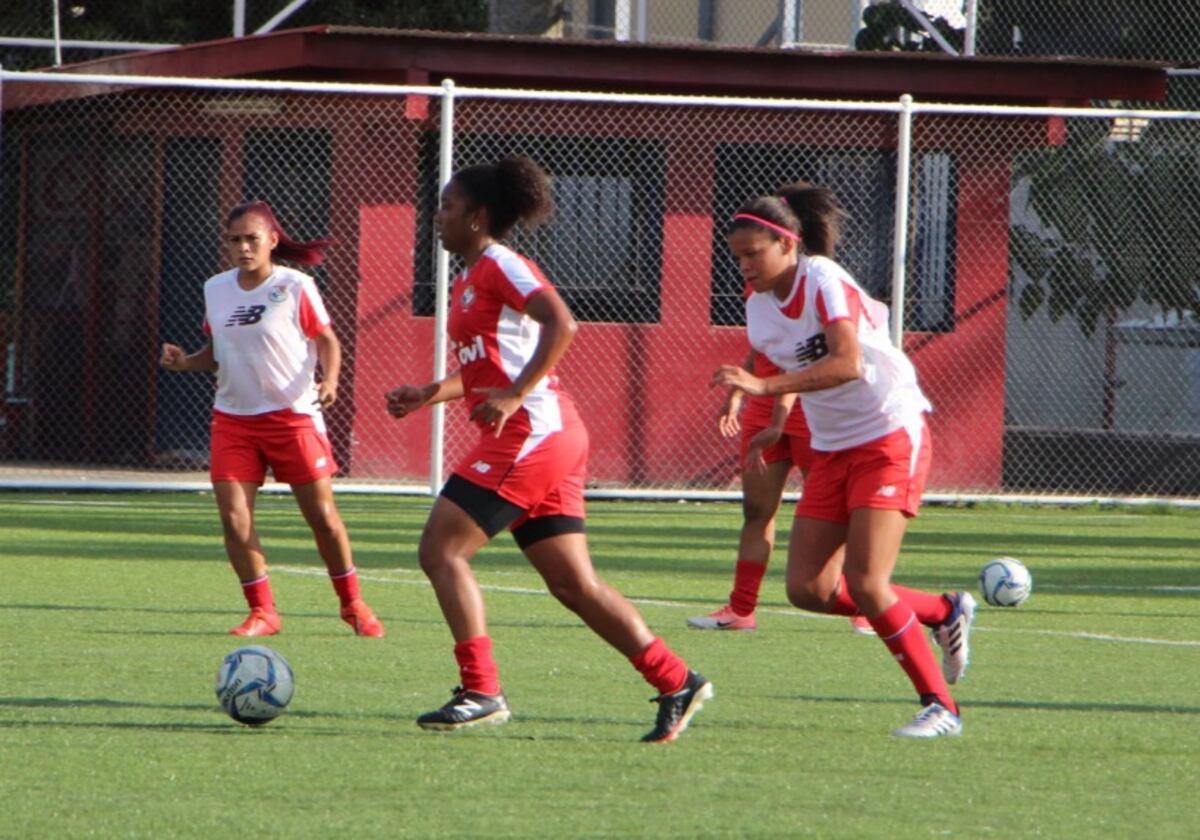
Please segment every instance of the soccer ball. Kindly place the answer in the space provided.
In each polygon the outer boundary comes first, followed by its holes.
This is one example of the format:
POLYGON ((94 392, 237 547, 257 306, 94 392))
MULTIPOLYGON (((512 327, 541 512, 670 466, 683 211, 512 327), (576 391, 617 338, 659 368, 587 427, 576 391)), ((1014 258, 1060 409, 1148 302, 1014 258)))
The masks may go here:
POLYGON ((218 671, 215 684, 215 693, 222 707, 234 720, 247 725, 261 725, 273 720, 285 710, 294 693, 294 678, 292 669, 284 657, 272 649, 262 646, 245 646, 225 656, 218 671))
POLYGON ((987 603, 994 606, 1015 607, 1023 603, 1030 595, 1032 588, 1032 577, 1025 565, 1020 561, 1011 557, 1000 557, 987 563, 980 572, 979 580, 982 596, 987 603))

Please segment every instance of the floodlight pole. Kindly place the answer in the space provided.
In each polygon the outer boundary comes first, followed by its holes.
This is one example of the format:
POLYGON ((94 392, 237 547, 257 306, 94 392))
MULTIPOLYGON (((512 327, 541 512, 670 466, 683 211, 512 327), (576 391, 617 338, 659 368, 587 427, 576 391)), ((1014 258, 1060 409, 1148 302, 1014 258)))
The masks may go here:
POLYGON ((614 38, 618 41, 630 41, 632 11, 631 0, 616 0, 614 11, 614 38))
POLYGON ((308 2, 308 0, 293 0, 262 26, 257 29, 254 34, 260 34, 273 31, 278 25, 308 2))
POLYGON ((54 51, 54 66, 58 67, 62 65, 62 52, 61 29, 59 0, 51 0, 52 8, 54 51))
POLYGON ((234 0, 233 9, 233 36, 238 38, 245 36, 245 27, 246 7, 245 0, 234 0))
POLYGON ((786 49, 795 47, 801 40, 802 30, 800 8, 800 0, 782 0, 780 11, 780 47, 786 49))
POLYGON ((968 0, 966 10, 965 38, 964 39, 964 55, 969 56, 974 56, 976 52, 976 39, 978 4, 978 0, 968 0))

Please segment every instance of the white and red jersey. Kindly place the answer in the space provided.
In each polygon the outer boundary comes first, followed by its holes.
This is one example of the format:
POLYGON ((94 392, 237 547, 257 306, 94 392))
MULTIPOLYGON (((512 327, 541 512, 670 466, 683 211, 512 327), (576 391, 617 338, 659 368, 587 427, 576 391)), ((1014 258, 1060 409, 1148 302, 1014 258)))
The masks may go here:
POLYGON ((278 265, 269 277, 252 290, 241 289, 236 268, 210 278, 204 285, 205 309, 204 331, 210 336, 217 365, 217 391, 213 407, 232 415, 256 415, 285 409, 320 417, 314 377, 318 356, 314 338, 330 324, 330 319, 312 277, 278 265))
POLYGON ((746 303, 747 333, 752 346, 785 372, 800 370, 822 359, 828 352, 824 328, 837 320, 848 320, 855 324, 862 353, 863 377, 833 388, 804 392, 800 396, 811 433, 813 448, 820 451, 842 451, 880 438, 901 427, 914 427, 932 407, 917 384, 915 369, 904 353, 893 346, 887 330, 888 307, 870 297, 840 265, 826 257, 812 256, 800 260, 794 284, 786 300, 781 300, 771 292, 751 294, 746 303))
MULTIPOLYGON (((491 244, 472 268, 457 277, 453 286, 448 320, 449 352, 459 362, 465 399, 469 409, 487 399, 487 395, 475 391, 480 388, 507 388, 513 383, 534 355, 541 332, 541 325, 523 313, 528 300, 540 291, 553 288, 535 264, 501 244, 491 244)), ((557 376, 550 370, 525 397, 521 409, 507 422, 523 426, 534 436, 562 430, 565 422, 575 418, 574 408, 566 394, 559 389, 557 376)))

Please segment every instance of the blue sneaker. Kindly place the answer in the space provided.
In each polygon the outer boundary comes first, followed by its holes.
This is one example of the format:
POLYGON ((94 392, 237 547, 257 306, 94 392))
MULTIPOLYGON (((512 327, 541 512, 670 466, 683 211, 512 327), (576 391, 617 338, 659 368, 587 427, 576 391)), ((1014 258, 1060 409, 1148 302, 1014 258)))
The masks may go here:
POLYGON ((942 667, 943 675, 947 683, 954 684, 961 679, 969 663, 969 637, 976 610, 976 601, 967 591, 945 594, 952 606, 951 614, 943 623, 932 629, 932 638, 942 650, 942 667))

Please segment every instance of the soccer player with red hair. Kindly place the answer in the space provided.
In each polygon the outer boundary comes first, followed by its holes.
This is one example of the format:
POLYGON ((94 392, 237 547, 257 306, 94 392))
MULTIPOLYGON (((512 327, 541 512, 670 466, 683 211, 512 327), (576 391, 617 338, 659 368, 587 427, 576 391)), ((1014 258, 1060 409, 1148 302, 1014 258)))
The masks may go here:
POLYGON ((162 345, 160 365, 170 371, 216 371, 217 386, 212 419, 210 473, 224 534, 225 548, 250 609, 247 619, 230 633, 241 636, 275 635, 281 626, 254 517, 256 495, 269 466, 276 480, 288 484, 313 535, 340 602, 340 616, 361 636, 382 637, 385 629, 361 596, 347 531, 334 502, 331 477, 337 470, 321 413, 337 399, 342 350, 313 278, 276 262, 281 259, 308 265, 321 264, 328 240, 300 242, 288 237, 267 202, 257 201, 233 207, 226 219, 223 239, 226 255, 235 268, 212 277, 204 284, 205 314, 203 328, 210 340, 192 355, 171 342, 162 345), (320 383, 314 379, 318 361, 322 372, 320 383))

